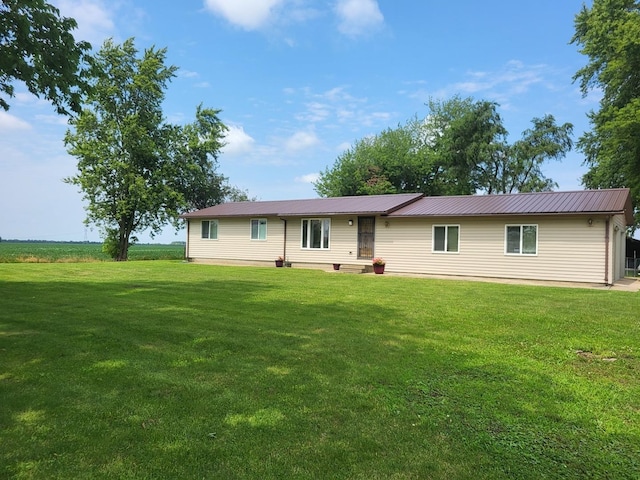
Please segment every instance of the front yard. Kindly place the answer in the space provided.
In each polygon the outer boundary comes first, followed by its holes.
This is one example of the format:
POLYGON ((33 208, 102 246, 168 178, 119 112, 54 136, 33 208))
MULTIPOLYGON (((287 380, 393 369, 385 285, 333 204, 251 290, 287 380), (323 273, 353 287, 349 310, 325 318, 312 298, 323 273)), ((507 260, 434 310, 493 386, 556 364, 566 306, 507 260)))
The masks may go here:
POLYGON ((311 270, 196 265, 170 261, 118 263, 0 264, 0 478, 37 479, 101 478, 376 479, 586 479, 634 479, 640 477, 640 301, 637 293, 495 284, 366 275, 332 274, 311 270))

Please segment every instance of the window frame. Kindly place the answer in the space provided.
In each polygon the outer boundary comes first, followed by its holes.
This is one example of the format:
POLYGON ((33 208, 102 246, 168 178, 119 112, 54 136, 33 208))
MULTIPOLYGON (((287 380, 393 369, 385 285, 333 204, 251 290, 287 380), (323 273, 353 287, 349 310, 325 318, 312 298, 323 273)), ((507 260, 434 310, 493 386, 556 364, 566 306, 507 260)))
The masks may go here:
POLYGON ((206 240, 218 240, 219 227, 219 223, 217 219, 212 219, 208 220, 201 220, 201 239, 206 240), (211 229, 212 225, 215 225, 215 237, 211 237, 211 229), (208 222, 207 233, 207 237, 204 236, 204 224, 208 222))
POLYGON ((301 249, 306 250, 331 250, 331 218, 321 217, 316 218, 305 218, 301 219, 301 235, 300 239, 301 243, 301 249), (313 246, 313 222, 320 222, 320 246, 318 247, 313 246))
POLYGON ((461 229, 460 224, 433 224, 432 227, 432 253, 439 254, 460 254, 460 237, 461 229), (445 235, 444 240, 444 250, 436 250, 436 228, 444 228, 445 235), (457 239, 456 250, 449 250, 449 228, 457 228, 457 239))
POLYGON ((528 256, 530 257, 537 256, 539 251, 539 224, 505 224, 504 250, 504 254, 510 256, 528 256), (531 228, 531 227, 535 228, 535 252, 524 252, 524 242, 525 240, 524 229, 528 227, 531 228), (518 252, 513 252, 509 251, 509 228, 519 228, 519 239, 518 252))
POLYGON ((267 218, 252 218, 250 221, 250 237, 251 241, 267 241, 267 232, 268 228, 267 227, 268 223, 267 218), (257 222, 257 237, 254 237, 254 222, 257 222), (262 225, 264 225, 264 236, 262 239, 260 234, 262 225))

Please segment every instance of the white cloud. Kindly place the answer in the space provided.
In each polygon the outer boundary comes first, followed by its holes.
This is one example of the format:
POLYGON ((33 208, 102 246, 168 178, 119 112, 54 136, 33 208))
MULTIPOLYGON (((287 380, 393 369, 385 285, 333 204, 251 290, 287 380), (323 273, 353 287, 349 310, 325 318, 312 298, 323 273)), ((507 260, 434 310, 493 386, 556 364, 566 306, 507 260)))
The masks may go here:
POLYGON ((98 48, 108 38, 114 36, 115 30, 115 26, 112 17, 112 12, 107 8, 102 0, 58 0, 54 2, 63 16, 74 18, 77 22, 78 28, 72 32, 76 40, 86 40, 93 44, 93 48, 98 48))
POLYGON ((228 130, 225 137, 226 144, 222 149, 224 154, 232 156, 238 156, 251 152, 256 141, 244 131, 243 127, 234 125, 228 125, 228 130))
POLYGON ((362 35, 378 29, 383 25, 384 19, 376 0, 338 0, 335 6, 335 13, 337 14, 339 22, 338 29, 342 34, 353 37, 362 35))
POLYGON ((579 102, 581 105, 594 106, 600 103, 604 95, 604 93, 601 87, 592 87, 587 96, 583 96, 581 90, 577 87, 573 92, 576 97, 582 98, 579 102))
POLYGON ((371 112, 367 117, 362 120, 363 125, 368 126, 373 126, 381 124, 385 124, 389 122, 393 115, 389 112, 371 112))
POLYGON ((214 14, 221 16, 231 23, 247 30, 255 30, 260 28, 270 22, 276 8, 283 3, 283 0, 205 0, 205 7, 214 14))
POLYGON ((355 116, 355 112, 352 110, 344 108, 338 108, 336 112, 336 115, 338 119, 342 122, 344 122, 353 119, 355 116))
POLYGON ((31 129, 31 125, 25 121, 21 119, 3 111, 0 111, 0 132, 7 131, 23 130, 27 130, 31 129))
POLYGON ((343 101, 354 101, 355 99, 353 96, 347 93, 345 87, 336 87, 329 90, 320 95, 320 97, 332 102, 343 101))
POLYGON ((177 74, 179 77, 186 78, 195 78, 199 76, 197 72, 184 69, 180 69, 177 74))
POLYGON ((285 149, 290 152, 295 152, 306 149, 310 148, 316 145, 320 142, 318 138, 315 133, 311 132, 304 132, 300 131, 295 133, 285 141, 285 149))
POLYGON ((329 105, 323 103, 317 102, 310 102, 306 104, 306 111, 303 113, 296 116, 298 120, 310 122, 321 122, 326 120, 330 117, 332 109, 329 105))
MULTIPOLYGON (((309 0, 204 0, 204 6, 206 10, 232 24, 248 31, 259 30, 269 26, 288 26, 312 21, 326 16, 327 12, 326 8, 311 6, 309 0)), ((384 17, 380 10, 377 0, 336 0, 333 4, 332 9, 337 18, 339 31, 350 38, 370 34, 384 25, 384 17)), ((294 38, 285 35, 281 38, 286 44, 292 47, 298 43, 294 38)))
POLYGON ((552 69, 545 65, 527 65, 520 61, 513 60, 508 62, 501 68, 495 71, 468 71, 462 80, 436 90, 429 90, 423 87, 411 92, 405 90, 402 93, 425 102, 431 98, 440 99, 450 98, 455 95, 481 97, 497 101, 503 108, 507 108, 513 97, 527 93, 536 86, 542 85, 549 89, 555 88, 544 78, 555 75, 552 69))
POLYGON ((375 111, 372 109, 380 106, 370 106, 367 97, 356 97, 348 92, 348 87, 340 86, 317 93, 308 88, 297 89, 289 88, 283 90, 287 97, 286 101, 293 104, 299 94, 304 100, 304 109, 293 115, 298 122, 311 124, 311 128, 320 124, 330 129, 338 128, 356 131, 362 126, 373 127, 388 126, 388 122, 395 116, 394 112, 375 111))
POLYGON ((319 179, 320 175, 319 173, 311 173, 309 174, 303 175, 295 178, 294 181, 298 183, 306 183, 310 184, 315 182, 319 179))
POLYGON ((53 125, 57 125, 68 126, 69 124, 68 118, 62 115, 52 115, 36 114, 35 119, 45 124, 53 125))
POLYGON ((17 92, 15 93, 15 97, 16 103, 29 104, 35 103, 38 101, 38 97, 35 96, 29 92, 25 91, 23 92, 17 92))
POLYGON ((352 143, 350 142, 344 142, 340 144, 336 147, 336 149, 337 151, 342 153, 347 151, 347 150, 351 149, 352 145, 352 143))

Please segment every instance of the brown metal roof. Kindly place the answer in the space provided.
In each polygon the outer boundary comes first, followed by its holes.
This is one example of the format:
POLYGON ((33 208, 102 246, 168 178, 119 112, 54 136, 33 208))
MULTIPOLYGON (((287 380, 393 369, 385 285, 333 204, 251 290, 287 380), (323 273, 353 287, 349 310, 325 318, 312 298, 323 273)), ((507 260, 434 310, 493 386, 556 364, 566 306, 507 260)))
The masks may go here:
POLYGON ((421 198, 424 194, 415 193, 411 194, 399 194, 364 196, 338 197, 296 200, 225 203, 182 215, 181 218, 199 218, 253 216, 276 216, 280 217, 322 215, 387 215, 421 198))
POLYGON ((563 192, 520 193, 516 194, 425 197, 421 194, 406 194, 338 197, 296 200, 227 203, 184 214, 182 218, 241 217, 274 216, 281 217, 347 215, 386 215, 395 217, 448 216, 533 215, 571 214, 624 214, 628 226, 634 223, 630 193, 628 188, 591 190, 563 192))
POLYGON ((500 215, 539 215, 562 214, 625 214, 628 226, 633 224, 633 212, 629 190, 625 188, 613 189, 591 190, 560 192, 520 193, 516 194, 426 197, 422 198, 392 213, 394 217, 401 216, 405 217, 418 216, 477 216, 500 215))

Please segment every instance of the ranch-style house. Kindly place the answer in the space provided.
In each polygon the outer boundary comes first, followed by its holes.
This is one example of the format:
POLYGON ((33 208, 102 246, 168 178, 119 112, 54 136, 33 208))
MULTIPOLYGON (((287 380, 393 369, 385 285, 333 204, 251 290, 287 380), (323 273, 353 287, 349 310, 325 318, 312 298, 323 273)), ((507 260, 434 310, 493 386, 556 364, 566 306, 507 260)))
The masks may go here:
POLYGON ((579 282, 612 284, 624 276, 626 228, 634 222, 629 189, 615 189, 488 195, 426 197, 421 194, 400 194, 271 201, 227 203, 184 214, 187 225, 186 255, 189 260, 215 263, 258 264, 273 265, 276 258, 282 257, 288 266, 329 267, 334 264, 352 267, 370 268, 373 257, 384 257, 387 272, 579 282))

